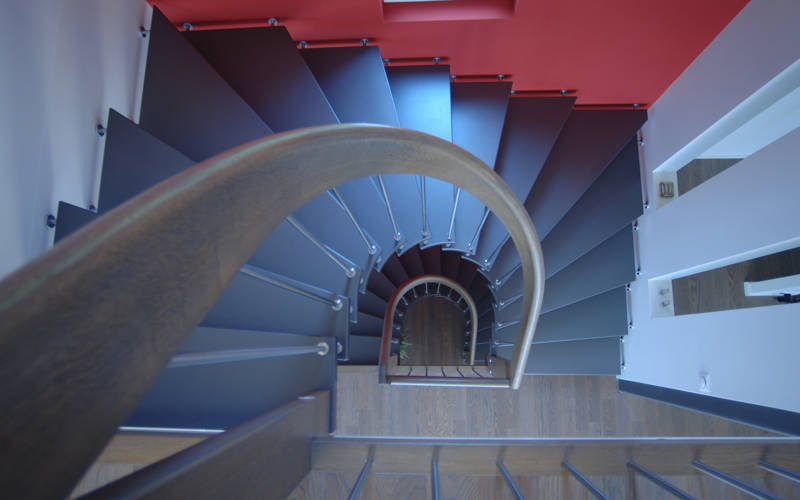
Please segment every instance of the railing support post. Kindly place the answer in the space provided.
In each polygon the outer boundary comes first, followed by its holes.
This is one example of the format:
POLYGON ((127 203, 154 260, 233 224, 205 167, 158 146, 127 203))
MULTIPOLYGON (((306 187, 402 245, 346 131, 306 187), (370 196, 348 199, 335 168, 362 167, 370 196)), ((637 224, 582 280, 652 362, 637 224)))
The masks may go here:
POLYGON ((655 484, 677 497, 686 500, 694 500, 696 499, 682 490, 674 486, 657 475, 647 470, 630 460, 627 460, 626 465, 634 470, 655 484))
POLYGON ((508 486, 517 500, 525 500, 519 489, 517 485, 506 468, 501 460, 497 458, 496 464, 498 468, 501 472, 508 486))
POLYGON ((759 499, 766 500, 778 500, 778 498, 768 493, 758 489, 732 476, 707 465, 694 458, 691 463, 694 468, 712 477, 752 496, 759 499))

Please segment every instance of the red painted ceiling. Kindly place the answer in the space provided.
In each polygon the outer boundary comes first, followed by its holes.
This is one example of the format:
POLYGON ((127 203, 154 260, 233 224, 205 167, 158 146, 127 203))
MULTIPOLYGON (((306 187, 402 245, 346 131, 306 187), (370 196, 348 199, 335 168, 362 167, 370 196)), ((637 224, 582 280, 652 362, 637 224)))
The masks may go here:
POLYGON ((515 90, 577 89, 578 104, 653 103, 663 92, 746 4, 748 0, 517 0, 514 14, 506 19, 414 22, 384 22, 382 0, 153 0, 155 4, 175 23, 252 22, 274 17, 287 27, 294 40, 328 40, 369 38, 376 41, 384 58, 417 58, 446 57, 454 75, 510 74, 515 90))

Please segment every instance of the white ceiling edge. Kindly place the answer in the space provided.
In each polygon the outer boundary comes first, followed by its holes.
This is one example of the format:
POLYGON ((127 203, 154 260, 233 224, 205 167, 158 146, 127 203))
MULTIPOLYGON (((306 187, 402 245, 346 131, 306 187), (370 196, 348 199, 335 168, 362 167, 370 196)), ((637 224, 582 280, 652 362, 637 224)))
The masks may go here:
MULTIPOLYGON (((744 126, 763 112, 800 87, 800 59, 798 59, 763 86, 741 102, 725 115, 656 168, 653 172, 670 170, 677 171, 691 161, 700 157, 707 151, 744 126)), ((773 141, 788 132, 773 138, 773 141)))

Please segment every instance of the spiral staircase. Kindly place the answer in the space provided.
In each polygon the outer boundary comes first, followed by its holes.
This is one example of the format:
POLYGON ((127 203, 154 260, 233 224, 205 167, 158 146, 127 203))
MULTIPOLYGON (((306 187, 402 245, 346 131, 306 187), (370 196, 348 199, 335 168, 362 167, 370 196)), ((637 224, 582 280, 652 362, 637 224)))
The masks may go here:
MULTIPOLYGON (((414 130, 456 144, 493 169, 522 203, 540 238, 544 265, 544 295, 533 344, 523 366, 525 374, 618 374, 623 365, 621 343, 631 325, 626 287, 636 276, 634 221, 643 211, 636 133, 646 119, 646 111, 632 107, 593 108, 576 106, 573 91, 514 94, 509 81, 466 81, 452 76, 447 65, 397 66, 382 59, 378 47, 299 48, 284 27, 181 32, 155 8, 152 23, 139 124, 110 109, 106 127, 97 127, 105 142, 99 205, 88 210, 61 202, 57 213, 56 242, 164 180, 181 179, 193 165, 249 142, 278 133, 302 139, 304 127, 350 123, 369 123, 414 130)), ((525 289, 524 262, 506 224, 477 195, 439 178, 394 173, 354 179, 313 197, 280 223, 242 266, 173 359, 125 422, 126 428, 226 430, 314 391, 329 390, 334 401, 337 363, 377 364, 388 301, 402 284, 421 275, 440 275, 454 280, 470 293, 478 307, 477 364, 512 358, 531 303, 525 289), (278 351, 289 354, 180 365, 179 361, 214 352, 278 351)), ((236 207, 236 221, 254 217, 238 206, 234 191, 222 190, 220 196, 204 201, 204 217, 236 207)), ((175 223, 165 240, 195 236, 197 252, 212 248, 210 234, 175 223)), ((268 182, 283 188, 282 199, 291 200, 293 189, 279 171, 268 182)), ((181 301, 173 293, 153 288, 149 301, 181 301)), ((121 282, 138 278, 122 270, 113 276, 121 282)), ((307 165, 286 160, 298 172, 307 165)), ((336 428, 331 410, 328 430, 336 428)))
MULTIPOLYGON (((55 241, 161 181, 225 150, 264 136, 310 126, 344 123, 371 123, 417 130, 454 143, 473 154, 500 175, 524 204, 541 240, 546 276, 544 302, 524 374, 619 374, 621 363, 621 342, 629 327, 626 285, 635 279, 634 219, 643 212, 636 133, 647 117, 644 109, 580 109, 571 95, 514 95, 508 81, 459 83, 446 65, 394 66, 382 60, 378 47, 299 48, 284 27, 180 32, 156 9, 151 27, 140 123, 136 124, 111 109, 108 118, 99 205, 95 212, 60 203, 55 241)), ((350 181, 312 199, 275 228, 225 290, 181 350, 181 354, 287 346, 315 346, 321 337, 330 337, 336 352, 166 369, 127 422, 128 427, 226 429, 310 391, 335 387, 336 363, 377 364, 387 300, 405 281, 425 274, 444 275, 466 287, 479 307, 477 360, 510 358, 522 314, 522 273, 519 254, 504 225, 476 197, 444 181, 412 175, 384 175, 350 181)))

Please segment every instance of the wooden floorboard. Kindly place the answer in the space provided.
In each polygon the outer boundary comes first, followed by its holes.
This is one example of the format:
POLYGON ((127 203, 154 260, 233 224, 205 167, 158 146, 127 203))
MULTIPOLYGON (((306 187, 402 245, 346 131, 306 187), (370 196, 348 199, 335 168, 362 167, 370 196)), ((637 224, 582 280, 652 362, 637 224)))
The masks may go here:
POLYGON ((337 389, 337 435, 368 436, 489 437, 633 437, 656 436, 766 436, 774 434, 742 424, 618 392, 615 377, 568 376, 526 376, 518 391, 483 388, 453 388, 394 386, 377 383, 377 368, 355 370, 345 366, 339 366, 337 389))
POLYGON ((401 365, 462 365, 464 360, 465 319, 452 301, 438 297, 426 297, 411 305, 404 318, 403 327, 404 334, 412 344, 407 350, 408 358, 399 360, 401 365))

